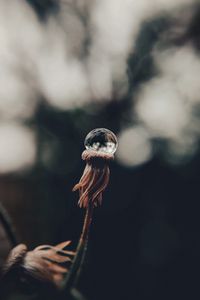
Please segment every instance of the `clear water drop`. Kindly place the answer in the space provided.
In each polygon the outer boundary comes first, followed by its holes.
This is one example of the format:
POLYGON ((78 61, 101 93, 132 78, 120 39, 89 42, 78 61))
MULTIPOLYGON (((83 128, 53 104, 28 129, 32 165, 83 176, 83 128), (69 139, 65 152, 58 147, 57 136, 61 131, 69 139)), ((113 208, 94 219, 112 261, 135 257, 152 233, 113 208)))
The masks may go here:
POLYGON ((114 154, 117 148, 118 142, 117 144, 117 139, 114 133, 111 131, 107 129, 103 128, 97 128, 88 133, 88 135, 86 136, 84 144, 87 150, 91 150, 105 153, 114 154))

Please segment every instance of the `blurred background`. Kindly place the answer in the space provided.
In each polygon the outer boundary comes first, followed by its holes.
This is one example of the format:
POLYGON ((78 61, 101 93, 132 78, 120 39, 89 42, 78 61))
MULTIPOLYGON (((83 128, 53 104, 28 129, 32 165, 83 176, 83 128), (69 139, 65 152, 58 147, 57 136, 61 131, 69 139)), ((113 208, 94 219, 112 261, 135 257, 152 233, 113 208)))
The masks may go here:
MULTIPOLYGON (((12 220, 19 241, 27 244, 30 249, 40 244, 55 244, 71 238, 76 246, 81 229, 84 211, 77 207, 78 195, 71 192, 73 185, 80 179, 84 166, 81 157, 85 135, 92 129, 102 127, 110 129, 117 135, 119 144, 115 160, 112 164, 110 184, 105 193, 102 207, 96 209, 90 237, 87 262, 80 288, 88 300, 179 299, 184 297, 199 299, 200 235, 199 201, 200 195, 200 142, 200 2, 196 0, 100 0, 0 0, 0 201, 6 208, 12 220)), ((10 245, 2 227, 0 227, 0 260, 1 266, 10 249, 10 245)))

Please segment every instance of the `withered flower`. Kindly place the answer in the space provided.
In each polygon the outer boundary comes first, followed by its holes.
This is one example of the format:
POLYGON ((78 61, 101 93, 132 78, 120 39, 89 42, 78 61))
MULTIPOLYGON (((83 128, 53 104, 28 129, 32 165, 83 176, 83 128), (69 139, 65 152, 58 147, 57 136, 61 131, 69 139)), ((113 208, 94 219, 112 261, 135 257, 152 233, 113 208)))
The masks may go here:
POLYGON ((86 162, 86 166, 82 176, 79 182, 74 186, 73 191, 79 190, 79 206, 86 209, 82 231, 76 251, 76 254, 71 267, 69 271, 68 275, 65 279, 64 284, 65 288, 72 288, 77 284, 81 271, 85 257, 86 253, 89 233, 90 226, 92 221, 93 211, 94 208, 102 203, 102 195, 108 184, 110 175, 109 162, 114 159, 114 154, 117 148, 117 139, 115 135, 110 130, 103 128, 99 128, 93 130, 86 136, 84 144, 86 149, 82 154, 82 159, 86 162))
POLYGON ((21 244, 15 247, 10 253, 6 263, 4 267, 4 276, 10 272, 20 270, 19 274, 27 275, 41 282, 51 283, 52 284, 59 288, 61 286, 63 278, 67 274, 69 266, 72 260, 71 258, 74 256, 74 252, 65 249, 70 243, 70 241, 66 241, 55 246, 45 245, 40 246, 29 252, 25 244, 21 244))
POLYGON ((109 165, 109 161, 114 160, 114 154, 117 148, 117 139, 115 135, 109 129, 102 128, 92 130, 86 137, 85 140, 85 144, 86 150, 82 154, 82 159, 86 161, 86 166, 82 176, 78 184, 74 185, 73 191, 79 190, 79 206, 87 209, 91 201, 92 206, 96 206, 102 203, 102 193, 106 188, 108 184, 110 175, 109 165))

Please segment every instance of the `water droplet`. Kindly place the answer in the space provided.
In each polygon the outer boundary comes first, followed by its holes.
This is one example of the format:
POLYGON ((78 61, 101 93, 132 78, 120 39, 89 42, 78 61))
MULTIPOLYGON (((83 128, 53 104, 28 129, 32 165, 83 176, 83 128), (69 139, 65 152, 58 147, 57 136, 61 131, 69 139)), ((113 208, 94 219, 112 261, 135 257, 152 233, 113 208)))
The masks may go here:
POLYGON ((86 136, 84 144, 87 150, 91 150, 101 152, 112 154, 114 154, 117 148, 117 139, 114 133, 111 131, 107 129, 103 128, 98 128, 93 130, 86 136))

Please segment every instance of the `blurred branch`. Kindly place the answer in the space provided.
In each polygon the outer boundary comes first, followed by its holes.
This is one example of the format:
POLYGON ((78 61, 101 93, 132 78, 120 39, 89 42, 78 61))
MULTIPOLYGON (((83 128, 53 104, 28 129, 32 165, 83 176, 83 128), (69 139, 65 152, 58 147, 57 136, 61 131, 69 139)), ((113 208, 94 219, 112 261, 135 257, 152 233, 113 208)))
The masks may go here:
POLYGON ((76 300, 86 300, 85 296, 84 298, 83 296, 78 290, 73 288, 71 291, 71 293, 72 297, 76 300))
POLYGON ((12 224, 11 220, 6 210, 0 202, 0 221, 3 226, 4 229, 10 242, 13 248, 14 247, 18 244, 18 242, 16 236, 15 231, 12 224))

